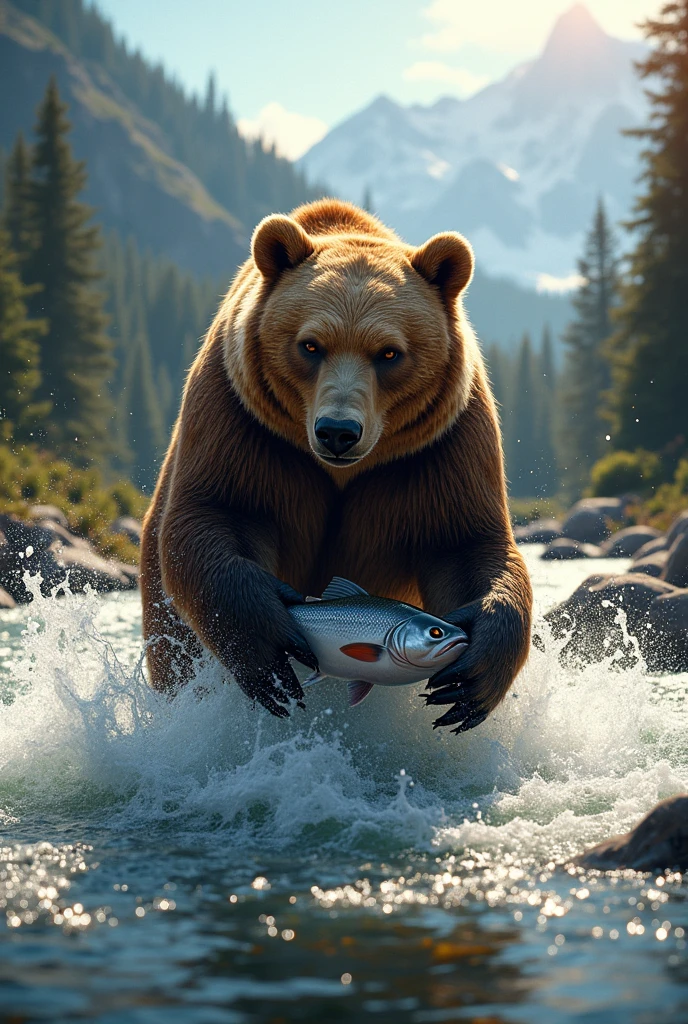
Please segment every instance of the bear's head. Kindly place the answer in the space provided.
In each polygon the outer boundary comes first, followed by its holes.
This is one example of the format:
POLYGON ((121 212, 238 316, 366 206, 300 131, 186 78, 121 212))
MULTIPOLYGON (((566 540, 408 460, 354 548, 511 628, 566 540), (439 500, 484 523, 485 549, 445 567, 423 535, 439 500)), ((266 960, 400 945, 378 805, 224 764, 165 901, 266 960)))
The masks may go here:
POLYGON ((375 218, 347 204, 324 201, 298 209, 291 217, 276 215, 262 220, 252 238, 252 266, 230 291, 225 363, 245 406, 272 431, 311 453, 335 475, 393 459, 429 444, 450 427, 468 404, 476 363, 477 345, 462 308, 461 296, 473 273, 473 254, 468 242, 456 232, 436 235, 418 249, 405 244, 375 218))

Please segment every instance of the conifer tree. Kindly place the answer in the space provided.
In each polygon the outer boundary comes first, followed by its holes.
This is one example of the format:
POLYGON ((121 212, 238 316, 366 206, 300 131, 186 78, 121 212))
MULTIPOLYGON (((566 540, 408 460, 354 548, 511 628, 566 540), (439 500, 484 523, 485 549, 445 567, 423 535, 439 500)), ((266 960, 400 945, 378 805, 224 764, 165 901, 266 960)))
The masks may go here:
POLYGON ((44 322, 29 319, 26 302, 30 290, 22 282, 17 269, 17 260, 9 245, 9 233, 0 229, 0 437, 28 440, 38 419, 48 410, 34 401, 40 382, 39 355, 40 351, 38 339, 45 330, 44 322))
POLYGON ((507 469, 513 495, 519 497, 535 495, 535 468, 537 448, 537 421, 535 404, 536 388, 534 373, 532 346, 530 338, 526 333, 523 338, 519 349, 514 380, 507 438, 507 469))
POLYGON ((111 343, 105 334, 105 318, 102 308, 103 298, 92 286, 101 276, 94 261, 99 245, 99 228, 88 224, 92 211, 77 199, 86 182, 85 164, 75 161, 66 138, 70 126, 66 118, 66 106, 61 102, 55 80, 51 79, 39 110, 29 192, 32 244, 24 269, 25 282, 42 286, 32 301, 33 312, 47 321, 47 332, 41 340, 41 381, 37 396, 53 405, 45 428, 45 441, 50 447, 69 456, 98 455, 109 448, 108 427, 111 409, 106 381, 114 366, 111 343))
POLYGON ((614 384, 610 397, 613 442, 616 448, 632 450, 643 448, 678 456, 688 441, 688 403, 685 396, 688 377, 688 125, 688 0, 665 3, 658 17, 644 23, 645 35, 655 43, 654 52, 638 66, 642 77, 652 79, 650 125, 632 133, 645 140, 644 194, 637 200, 633 227, 638 239, 632 258, 628 284, 624 291, 619 331, 613 340, 614 384))
POLYGON ((600 199, 586 243, 585 252, 578 264, 583 283, 573 300, 575 317, 563 337, 566 353, 562 384, 562 444, 570 485, 579 489, 588 479, 591 467, 604 452, 605 440, 609 427, 602 410, 603 393, 610 387, 611 373, 605 345, 613 331, 612 312, 618 300, 618 273, 614 242, 603 203, 600 199))
POLYGON ((559 483, 554 438, 554 411, 556 379, 551 332, 549 327, 545 327, 543 334, 533 395, 536 406, 536 449, 534 494, 538 496, 549 496, 556 492, 559 483))
POLYGON ((127 412, 127 433, 128 447, 133 459, 133 476, 135 483, 143 489, 152 491, 159 468, 161 456, 164 452, 165 434, 162 414, 156 391, 150 349, 145 332, 141 327, 132 341, 124 374, 123 398, 127 412))
POLYGON ((9 234, 9 245, 18 258, 20 264, 26 260, 31 246, 30 184, 31 156, 21 131, 17 137, 14 145, 6 164, 3 215, 4 226, 9 234))

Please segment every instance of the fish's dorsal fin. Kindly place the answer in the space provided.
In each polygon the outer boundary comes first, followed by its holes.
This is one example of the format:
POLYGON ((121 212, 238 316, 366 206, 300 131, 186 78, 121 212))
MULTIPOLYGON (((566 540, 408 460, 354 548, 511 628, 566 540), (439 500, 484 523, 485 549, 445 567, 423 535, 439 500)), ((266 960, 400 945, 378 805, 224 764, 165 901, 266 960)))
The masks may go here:
POLYGON ((322 599, 327 600, 357 596, 370 596, 367 592, 356 584, 343 578, 334 576, 323 592, 322 599))
POLYGON ((349 702, 349 707, 353 708, 363 702, 373 688, 373 684, 363 680, 352 680, 347 683, 349 702))

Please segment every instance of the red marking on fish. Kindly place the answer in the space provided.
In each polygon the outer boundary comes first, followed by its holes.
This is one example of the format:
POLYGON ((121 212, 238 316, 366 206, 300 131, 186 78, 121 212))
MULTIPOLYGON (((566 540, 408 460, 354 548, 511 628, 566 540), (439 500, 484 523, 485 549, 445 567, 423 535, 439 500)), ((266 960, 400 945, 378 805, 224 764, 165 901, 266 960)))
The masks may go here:
POLYGON ((340 648, 341 652, 358 661, 370 663, 378 661, 384 653, 385 648, 377 644, 360 642, 348 644, 340 648))

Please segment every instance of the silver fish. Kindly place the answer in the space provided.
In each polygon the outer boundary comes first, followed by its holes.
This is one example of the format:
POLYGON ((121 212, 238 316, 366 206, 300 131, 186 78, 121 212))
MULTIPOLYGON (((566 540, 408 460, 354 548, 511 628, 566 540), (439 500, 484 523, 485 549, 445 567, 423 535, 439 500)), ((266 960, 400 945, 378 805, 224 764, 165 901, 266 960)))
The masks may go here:
POLYGON ((320 671, 307 679, 303 685, 310 685, 327 676, 348 680, 349 702, 351 707, 361 704, 374 685, 392 686, 413 684, 424 680, 457 659, 468 645, 468 637, 462 629, 410 605, 389 599, 372 596, 355 584, 336 576, 324 591, 321 599, 308 599, 306 604, 290 606, 289 611, 319 661, 320 671))

